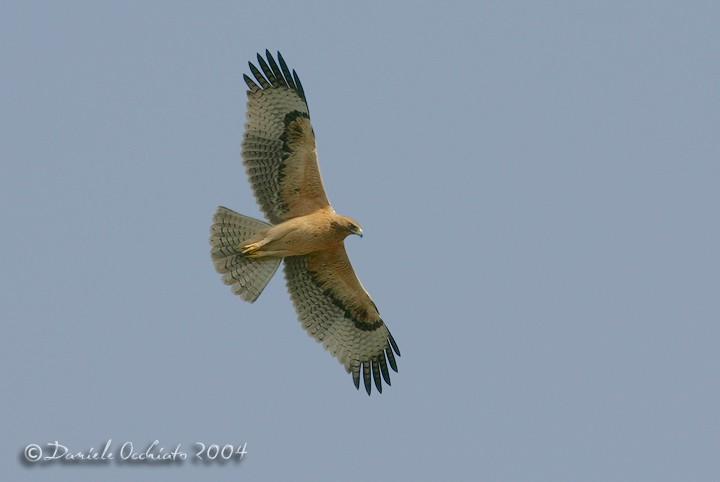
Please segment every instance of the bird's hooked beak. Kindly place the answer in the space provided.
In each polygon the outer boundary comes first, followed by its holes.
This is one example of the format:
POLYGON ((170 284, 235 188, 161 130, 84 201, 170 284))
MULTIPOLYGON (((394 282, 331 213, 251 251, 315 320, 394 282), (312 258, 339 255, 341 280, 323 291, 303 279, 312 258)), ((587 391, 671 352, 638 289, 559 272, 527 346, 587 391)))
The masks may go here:
POLYGON ((363 236, 363 231, 361 227, 357 227, 357 228, 354 232, 354 234, 358 235, 361 239, 363 236))

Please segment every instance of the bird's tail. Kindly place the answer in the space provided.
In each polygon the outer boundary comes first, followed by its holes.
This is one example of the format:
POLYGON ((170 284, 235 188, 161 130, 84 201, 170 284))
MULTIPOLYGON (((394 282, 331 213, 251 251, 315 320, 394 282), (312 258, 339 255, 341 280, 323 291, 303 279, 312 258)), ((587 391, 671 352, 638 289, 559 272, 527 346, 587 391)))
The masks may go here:
POLYGON ((249 302, 253 302, 257 299, 272 277, 281 262, 281 258, 250 258, 243 255, 240 250, 244 243, 271 226, 265 222, 245 216, 221 206, 217 210, 213 218, 210 241, 212 249, 211 254, 216 270, 223 275, 224 284, 231 285, 233 292, 249 302))

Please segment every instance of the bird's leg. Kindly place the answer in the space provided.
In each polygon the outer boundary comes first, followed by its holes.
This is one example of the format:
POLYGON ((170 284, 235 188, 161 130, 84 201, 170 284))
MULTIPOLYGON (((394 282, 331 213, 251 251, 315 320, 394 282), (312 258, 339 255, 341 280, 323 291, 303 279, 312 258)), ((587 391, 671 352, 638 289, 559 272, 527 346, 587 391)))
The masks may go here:
POLYGON ((261 255, 258 252, 268 241, 265 239, 255 242, 242 246, 241 246, 240 250, 243 255, 250 257, 258 257, 261 255))
POLYGON ((277 251, 281 247, 276 244, 294 229, 295 225, 291 222, 287 222, 272 227, 254 239, 250 239, 247 243, 240 247, 240 252, 247 257, 254 258, 269 256, 281 257, 285 255, 285 251, 277 251))
POLYGON ((245 257, 256 258, 267 256, 269 255, 267 251, 263 250, 263 248, 270 248, 269 244, 276 240, 277 235, 274 232, 270 231, 264 233, 260 239, 256 238, 248 240, 248 242, 240 247, 240 251, 245 257))

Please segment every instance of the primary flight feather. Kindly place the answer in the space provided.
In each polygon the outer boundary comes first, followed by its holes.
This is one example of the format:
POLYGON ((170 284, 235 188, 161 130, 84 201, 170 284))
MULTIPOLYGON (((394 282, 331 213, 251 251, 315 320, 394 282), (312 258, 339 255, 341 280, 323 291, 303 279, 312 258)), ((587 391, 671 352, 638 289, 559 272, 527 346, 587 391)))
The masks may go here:
POLYGON ((235 293, 251 303, 257 299, 283 260, 288 289, 301 322, 306 330, 342 363, 359 389, 361 374, 366 391, 370 395, 372 382, 381 393, 383 380, 390 386, 389 367, 397 372, 395 354, 400 355, 397 345, 381 317, 376 306, 355 274, 344 246, 344 239, 351 234, 362 235, 362 227, 351 218, 337 214, 327 199, 318 165, 314 134, 311 124, 305 92, 295 70, 291 72, 281 54, 277 54, 278 62, 266 49, 266 59, 257 54, 258 67, 248 63, 253 78, 243 75, 248 89, 247 121, 242 149, 244 164, 258 204, 270 223, 248 217, 220 206, 214 216, 211 232, 212 259, 217 270, 235 293))

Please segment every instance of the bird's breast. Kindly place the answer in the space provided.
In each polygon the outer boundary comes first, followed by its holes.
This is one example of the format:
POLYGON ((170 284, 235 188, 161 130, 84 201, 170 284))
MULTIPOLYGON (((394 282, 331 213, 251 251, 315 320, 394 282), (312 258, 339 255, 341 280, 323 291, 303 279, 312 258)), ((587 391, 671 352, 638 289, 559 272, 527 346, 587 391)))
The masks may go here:
POLYGON ((327 215, 311 214, 310 215, 294 218, 278 225, 272 229, 278 233, 278 238, 272 242, 271 250, 287 251, 291 255, 302 255, 327 249, 335 246, 344 239, 339 234, 327 215))

